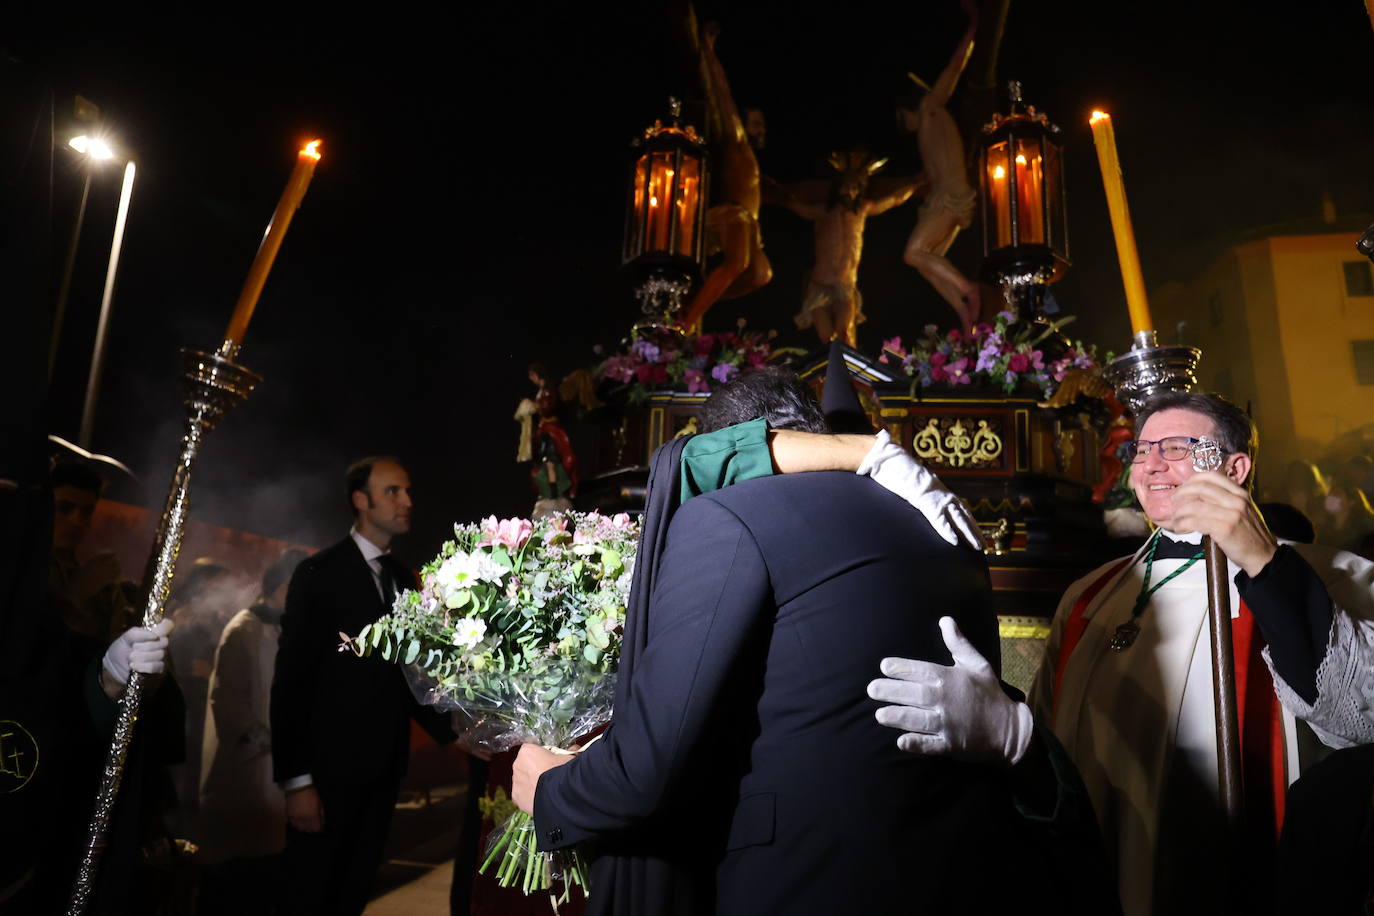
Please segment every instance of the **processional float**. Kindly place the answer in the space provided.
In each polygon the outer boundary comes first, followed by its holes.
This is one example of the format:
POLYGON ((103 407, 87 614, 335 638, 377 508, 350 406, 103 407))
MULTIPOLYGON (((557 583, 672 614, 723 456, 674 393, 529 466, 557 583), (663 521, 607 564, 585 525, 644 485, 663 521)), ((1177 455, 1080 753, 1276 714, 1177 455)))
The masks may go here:
MULTIPOLYGON (((306 191, 320 156, 318 139, 299 150, 296 163, 267 228, 226 329, 222 343, 214 354, 183 348, 181 381, 187 424, 145 572, 145 581, 150 583, 141 625, 152 628, 162 621, 189 510, 190 477, 204 438, 224 415, 244 401, 262 378, 235 361, 265 281, 292 219, 306 191)), ((134 671, 121 697, 111 741, 101 774, 100 784, 67 911, 68 916, 81 916, 87 909, 94 889, 112 815, 123 778, 126 761, 146 687, 145 675, 134 671)))

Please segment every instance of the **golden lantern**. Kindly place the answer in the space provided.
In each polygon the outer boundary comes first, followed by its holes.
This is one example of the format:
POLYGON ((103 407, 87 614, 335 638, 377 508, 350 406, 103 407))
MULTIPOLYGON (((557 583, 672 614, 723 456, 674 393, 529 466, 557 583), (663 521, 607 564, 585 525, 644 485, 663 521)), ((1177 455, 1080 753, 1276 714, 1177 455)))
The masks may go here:
POLYGON ((1065 211, 1062 153, 1058 127, 1050 123, 1044 113, 1022 103, 1019 83, 1010 83, 1010 105, 1007 114, 997 114, 983 130, 980 142, 979 164, 985 276, 1002 287, 1011 306, 1027 305, 1038 313, 1042 306, 1046 286, 1060 278, 1070 264, 1065 211))
POLYGON ((633 142, 622 265, 631 271, 637 284, 636 294, 651 324, 672 325, 686 295, 700 275, 705 242, 705 211, 709 180, 706 145, 693 127, 680 125, 680 101, 670 98, 671 121, 658 120, 633 142))

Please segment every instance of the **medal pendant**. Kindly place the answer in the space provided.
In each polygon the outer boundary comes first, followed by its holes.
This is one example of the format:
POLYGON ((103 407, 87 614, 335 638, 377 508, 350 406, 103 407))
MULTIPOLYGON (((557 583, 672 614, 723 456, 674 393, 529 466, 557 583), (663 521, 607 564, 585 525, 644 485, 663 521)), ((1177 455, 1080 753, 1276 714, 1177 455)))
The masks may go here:
POLYGON ((1119 626, 1115 631, 1109 642, 1109 647, 1114 651, 1120 652, 1130 647, 1135 641, 1140 631, 1140 627, 1135 621, 1131 620, 1119 626))

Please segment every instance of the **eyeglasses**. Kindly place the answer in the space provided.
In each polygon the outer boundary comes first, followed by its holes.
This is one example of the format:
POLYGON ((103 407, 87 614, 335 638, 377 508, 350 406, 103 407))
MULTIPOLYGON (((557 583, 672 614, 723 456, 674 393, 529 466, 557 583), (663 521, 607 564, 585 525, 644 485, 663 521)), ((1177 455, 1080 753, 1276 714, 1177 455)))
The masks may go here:
POLYGON ((1150 453, 1153 446, 1158 446, 1160 454, 1165 460, 1172 461, 1180 460, 1192 454, 1200 441, 1197 437, 1175 436, 1157 440, 1133 440, 1125 443, 1124 450, 1132 463, 1141 463, 1150 453))

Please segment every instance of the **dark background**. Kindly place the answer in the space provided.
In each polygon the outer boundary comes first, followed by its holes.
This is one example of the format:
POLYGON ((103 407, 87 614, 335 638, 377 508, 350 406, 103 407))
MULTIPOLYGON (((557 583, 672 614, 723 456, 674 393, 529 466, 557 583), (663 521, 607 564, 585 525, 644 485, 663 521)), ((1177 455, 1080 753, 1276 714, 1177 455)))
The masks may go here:
MULTIPOLYGON (((327 544, 348 524, 340 477, 348 460, 377 451, 402 455, 416 483, 416 530, 404 549, 416 561, 432 555, 451 521, 528 512, 532 496, 515 456, 514 405, 530 391, 524 370, 536 358, 560 373, 596 362, 595 345, 615 346, 637 314, 618 271, 628 140, 664 110, 666 96, 700 97, 672 12, 665 4, 531 4, 479 9, 427 6, 237 9, 233 18, 161 17, 120 23, 65 15, 61 23, 15 26, 3 40, 8 110, 3 180, 29 189, 37 284, 11 284, 12 307, 38 314, 49 308, 81 180, 77 159, 59 148, 50 171, 32 168, 51 134, 61 143, 74 92, 100 105, 110 135, 139 163, 93 446, 126 462, 141 476, 143 502, 160 507, 181 429, 176 349, 215 347, 289 169, 302 142, 321 136, 324 156, 267 284, 240 358, 266 381, 208 440, 193 485, 193 517, 290 540, 327 544), (56 118, 41 114, 49 91, 56 118)), ((1072 269, 1054 291, 1077 336, 1119 352, 1128 341, 1125 305, 1087 118, 1094 105, 1112 111, 1148 286, 1189 278, 1250 229, 1318 215, 1323 191, 1342 213, 1370 211, 1372 31, 1359 0, 1305 4, 1079 4, 1012 1, 997 70, 1064 129, 1072 269)), ((739 101, 761 107, 769 119, 762 169, 782 180, 823 176, 827 151, 859 143, 893 158, 890 175, 919 170, 911 141, 895 135, 890 101, 911 69, 933 82, 963 29, 963 13, 949 3, 700 4, 699 17, 722 22, 719 50, 739 101)), ((75 439, 119 186, 117 164, 96 176, 46 419, 48 431, 75 439)), ((859 329, 862 350, 954 316, 899 254, 916 216, 914 204, 871 220, 859 282, 870 321, 859 329)), ((776 279, 756 295, 716 306, 706 327, 776 328, 783 344, 814 345, 791 327, 811 258, 811 227, 781 209, 765 208, 761 223, 776 279)), ((949 257, 971 272, 981 256, 977 225, 955 242, 949 257)))

